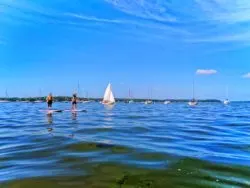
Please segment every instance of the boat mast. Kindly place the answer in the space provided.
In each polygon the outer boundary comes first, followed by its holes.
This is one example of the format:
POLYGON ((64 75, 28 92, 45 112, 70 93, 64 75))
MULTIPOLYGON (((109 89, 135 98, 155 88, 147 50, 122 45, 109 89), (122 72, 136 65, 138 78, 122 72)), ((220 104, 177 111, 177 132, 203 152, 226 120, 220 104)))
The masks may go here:
POLYGON ((42 92, 40 88, 39 91, 39 98, 42 98, 42 92))
POLYGON ((78 80, 77 90, 77 94, 79 98, 80 96, 80 84, 78 80))
POLYGON ((194 77, 193 79, 193 99, 195 99, 195 94, 194 81, 194 77))
POLYGON ((151 100, 150 99, 150 89, 148 87, 148 100, 147 101, 151 100))
POLYGON ((86 91, 86 98, 88 101, 88 91, 86 91))
POLYGON ((226 88, 226 98, 228 101, 228 85, 226 88))
POLYGON ((9 98, 8 92, 6 88, 5 95, 6 96, 4 97, 9 98))
POLYGON ((149 99, 147 100, 152 101, 152 89, 151 87, 148 91, 148 97, 149 99))
POLYGON ((150 94, 151 102, 153 97, 151 96, 153 95, 152 92, 153 92, 152 89, 151 87, 150 94))

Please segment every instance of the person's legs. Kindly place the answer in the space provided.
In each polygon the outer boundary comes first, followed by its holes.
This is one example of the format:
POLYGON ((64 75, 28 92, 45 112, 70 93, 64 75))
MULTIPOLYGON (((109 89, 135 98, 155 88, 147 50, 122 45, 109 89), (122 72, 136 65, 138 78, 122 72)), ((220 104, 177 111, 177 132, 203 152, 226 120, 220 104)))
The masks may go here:
POLYGON ((72 110, 76 110, 76 102, 72 102, 72 110))
POLYGON ((48 101, 48 108, 51 108, 52 106, 52 101, 48 101))

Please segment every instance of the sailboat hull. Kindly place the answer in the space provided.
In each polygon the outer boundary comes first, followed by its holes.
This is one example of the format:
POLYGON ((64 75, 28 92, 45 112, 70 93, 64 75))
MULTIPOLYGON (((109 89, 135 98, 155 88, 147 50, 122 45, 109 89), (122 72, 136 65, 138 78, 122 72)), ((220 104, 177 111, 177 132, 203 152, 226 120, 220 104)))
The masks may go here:
POLYGON ((199 103, 195 102, 188 102, 188 105, 191 106, 195 106, 199 103))
POLYGON ((114 105, 116 103, 114 102, 102 102, 104 101, 100 102, 101 104, 106 105, 114 105))
POLYGON ((153 104, 153 102, 151 101, 145 101, 145 103, 146 105, 151 104, 153 104))
POLYGON ((164 104, 170 104, 172 102, 168 101, 165 101, 164 104))

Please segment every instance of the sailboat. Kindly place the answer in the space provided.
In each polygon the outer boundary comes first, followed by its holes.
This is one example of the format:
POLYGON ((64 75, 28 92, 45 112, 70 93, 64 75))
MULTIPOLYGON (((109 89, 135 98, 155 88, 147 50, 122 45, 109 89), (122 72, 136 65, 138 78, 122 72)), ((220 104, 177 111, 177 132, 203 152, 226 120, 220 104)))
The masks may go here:
POLYGON ((224 104, 227 105, 231 102, 228 100, 228 88, 227 86, 226 93, 226 100, 223 101, 224 104))
POLYGON ((103 101, 100 103, 107 105, 111 105, 115 104, 115 99, 111 88, 111 84, 109 83, 105 91, 104 98, 103 96, 103 101))
POLYGON ((4 100, 0 100, 0 103, 4 103, 9 102, 9 97, 7 89, 6 88, 5 95, 5 99, 4 100))
POLYGON ((170 104, 172 102, 168 100, 167 100, 163 102, 165 103, 163 104, 170 104))
POLYGON ((39 90, 39 99, 34 101, 36 103, 42 103, 44 101, 41 100, 42 96, 42 92, 40 88, 39 90))
POLYGON ((132 101, 131 92, 129 88, 128 100, 126 101, 124 102, 126 103, 130 103, 128 104, 134 103, 133 99, 132 101))
POLYGON ((91 102, 89 99, 88 95, 88 91, 86 91, 86 95, 84 101, 83 99, 82 103, 87 103, 91 102))
MULTIPOLYGON (((151 104, 153 104, 153 101, 149 99, 145 101, 145 103, 146 105, 151 104)), ((152 88, 150 91, 150 97, 152 100, 152 88)))
POLYGON ((77 92, 76 92, 79 99, 79 102, 84 103, 85 103, 89 102, 88 98, 88 94, 87 93, 85 98, 83 97, 82 99, 81 95, 82 97, 82 90, 80 86, 80 82, 78 80, 77 88, 77 92))
POLYGON ((189 106, 196 106, 198 103, 199 102, 195 100, 194 91, 194 80, 193 83, 193 99, 190 101, 188 103, 189 106))

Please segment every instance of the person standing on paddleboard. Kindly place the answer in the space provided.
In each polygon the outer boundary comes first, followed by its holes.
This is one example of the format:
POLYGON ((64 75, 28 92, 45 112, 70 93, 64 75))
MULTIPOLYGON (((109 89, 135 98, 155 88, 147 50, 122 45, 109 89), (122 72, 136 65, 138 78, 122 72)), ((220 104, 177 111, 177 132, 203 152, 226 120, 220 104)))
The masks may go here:
POLYGON ((75 94, 77 93, 73 94, 72 101, 72 110, 76 110, 77 106, 77 94, 75 94))
POLYGON ((52 94, 50 93, 47 97, 46 102, 47 100, 48 108, 52 108, 53 98, 52 94))

